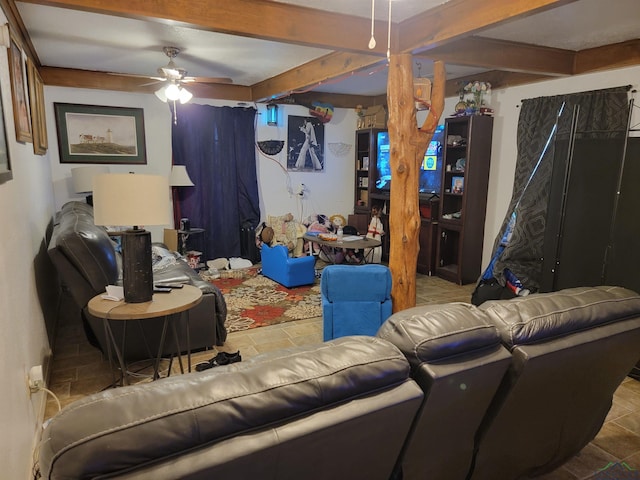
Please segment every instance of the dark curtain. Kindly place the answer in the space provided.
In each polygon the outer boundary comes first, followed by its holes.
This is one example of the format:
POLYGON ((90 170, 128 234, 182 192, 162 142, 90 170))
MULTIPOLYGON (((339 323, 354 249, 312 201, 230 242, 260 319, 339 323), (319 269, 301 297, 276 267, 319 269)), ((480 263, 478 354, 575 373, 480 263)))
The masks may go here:
POLYGON ((241 225, 248 222, 254 228, 258 225, 260 218, 255 146, 255 108, 219 107, 194 104, 177 106, 177 120, 172 129, 173 160, 175 165, 185 165, 196 187, 183 187, 178 189, 178 205, 181 217, 190 218, 191 226, 207 229, 203 236, 203 243, 206 259, 241 257, 241 225))
POLYGON ((539 290, 542 269, 543 247, 553 165, 556 150, 565 148, 557 145, 566 143, 572 132, 572 119, 574 110, 578 112, 574 138, 609 138, 627 135, 628 105, 627 87, 616 88, 523 100, 518 124, 517 139, 517 158, 512 198, 500 231, 496 238, 493 251, 498 252, 515 207, 516 219, 510 239, 494 265, 493 276, 504 286, 503 272, 505 268, 511 270, 527 289, 534 291, 539 290), (557 119, 559 124, 556 133, 534 175, 532 174, 557 119), (562 115, 558 119, 558 113, 564 101, 565 105, 562 115))

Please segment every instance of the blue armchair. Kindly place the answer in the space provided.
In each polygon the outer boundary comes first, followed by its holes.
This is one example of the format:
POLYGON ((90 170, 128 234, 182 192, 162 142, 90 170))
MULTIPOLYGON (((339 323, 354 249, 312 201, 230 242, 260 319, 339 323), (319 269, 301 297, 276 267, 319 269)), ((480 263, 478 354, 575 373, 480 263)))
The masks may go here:
POLYGON ((392 280, 389 268, 383 265, 376 264, 358 265, 329 265, 323 269, 321 281, 321 292, 323 315, 323 335, 324 341, 350 335, 375 335, 382 324, 392 313, 391 287, 392 280))
POLYGON ((314 284, 315 279, 315 257, 311 256, 306 256, 295 258, 289 257, 287 248, 282 245, 270 246, 263 244, 261 248, 262 270, 263 275, 279 283, 288 288, 304 285, 314 284))

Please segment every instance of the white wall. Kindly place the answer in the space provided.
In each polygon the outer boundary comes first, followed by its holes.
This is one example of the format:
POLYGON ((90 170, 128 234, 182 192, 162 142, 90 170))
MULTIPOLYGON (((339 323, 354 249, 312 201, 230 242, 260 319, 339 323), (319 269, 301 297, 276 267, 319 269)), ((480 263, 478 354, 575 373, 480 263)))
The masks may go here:
MULTIPOLYGON (((30 478, 31 463, 34 444, 44 410, 45 399, 44 392, 30 396, 27 387, 27 374, 31 366, 42 364, 50 349, 46 333, 44 317, 36 284, 36 279, 42 265, 43 251, 47 226, 54 212, 50 165, 46 157, 34 156, 32 143, 16 143, 15 136, 8 69, 7 50, 0 47, 0 86, 7 140, 14 180, 0 185, 0 222, 1 228, 0 271, 0 382, 3 388, 0 397, 0 423, 4 440, 0 452, 1 478, 22 479, 30 478)), ((6 19, 0 10, 0 24, 6 23, 6 19)))
POLYGON ((263 220, 268 215, 282 215, 290 212, 299 220, 307 218, 310 214, 341 214, 346 218, 348 214, 353 213, 355 172, 354 164, 355 152, 355 131, 357 123, 357 116, 354 109, 336 109, 330 122, 325 124, 325 170, 319 173, 286 171, 287 155, 287 116, 310 116, 306 107, 285 105, 279 107, 279 126, 268 126, 265 121, 266 107, 260 104, 257 128, 257 140, 285 140, 285 146, 279 154, 274 156, 267 156, 258 151, 258 177, 260 192, 260 204, 263 220), (348 152, 342 156, 335 156, 329 144, 347 144, 348 152), (299 184, 305 184, 305 193, 301 201, 295 193, 299 184), (290 194, 291 189, 295 194, 290 194))

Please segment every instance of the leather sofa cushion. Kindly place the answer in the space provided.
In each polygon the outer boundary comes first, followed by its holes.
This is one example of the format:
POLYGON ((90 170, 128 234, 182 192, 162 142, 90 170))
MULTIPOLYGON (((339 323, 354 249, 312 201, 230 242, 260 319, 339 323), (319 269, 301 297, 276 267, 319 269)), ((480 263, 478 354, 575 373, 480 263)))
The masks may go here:
POLYGON ((495 346, 500 343, 500 338, 495 327, 489 324, 485 314, 472 305, 464 303, 452 303, 443 305, 418 306, 395 313, 380 327, 377 336, 388 340, 400 348, 414 368, 425 362, 429 362, 495 346))
POLYGON ((494 301, 486 302, 479 307, 497 327, 504 343, 510 349, 519 344, 531 344, 602 325, 628 317, 635 317, 640 309, 640 296, 632 291, 621 287, 599 286, 573 288, 551 293, 535 294, 524 297, 519 297, 506 301, 494 301))
POLYGON ((328 343, 281 350, 256 357, 247 361, 196 373, 167 378, 155 382, 110 390, 86 397, 68 406, 53 418, 44 431, 41 444, 40 461, 45 479, 55 471, 56 478, 88 478, 115 469, 119 470, 186 452, 230 437, 292 419, 377 392, 398 386, 408 381, 409 366, 403 355, 391 343, 372 337, 346 337, 328 343))
POLYGON ((119 274, 118 267, 118 259, 113 242, 104 228, 94 224, 93 216, 89 210, 79 202, 71 202, 64 205, 58 218, 59 223, 54 232, 54 236, 50 243, 50 249, 56 248, 63 254, 65 258, 82 276, 96 292, 104 291, 105 285, 113 284, 117 282, 119 274))

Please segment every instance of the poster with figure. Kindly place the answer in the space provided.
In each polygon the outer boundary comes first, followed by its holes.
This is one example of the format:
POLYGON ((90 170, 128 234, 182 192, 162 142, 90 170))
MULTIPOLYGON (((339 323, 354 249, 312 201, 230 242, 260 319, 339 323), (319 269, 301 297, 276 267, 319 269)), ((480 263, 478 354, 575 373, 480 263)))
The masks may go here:
POLYGON ((287 169, 291 171, 316 172, 320 172, 324 171, 324 124, 314 117, 288 116, 288 146, 287 169))

